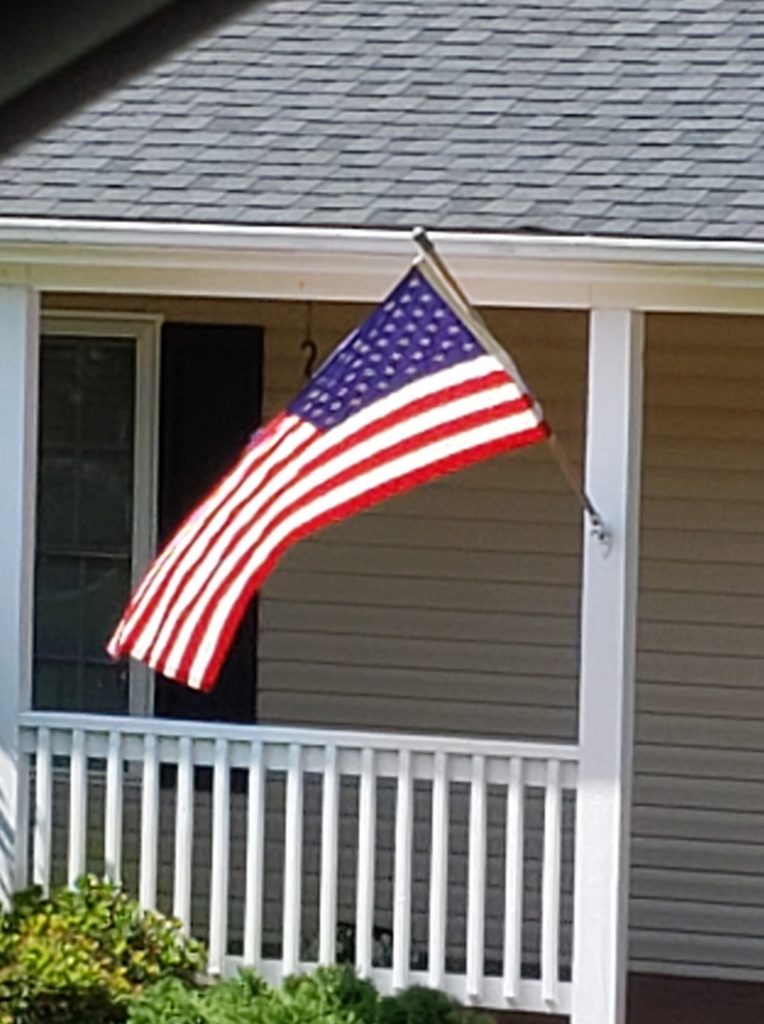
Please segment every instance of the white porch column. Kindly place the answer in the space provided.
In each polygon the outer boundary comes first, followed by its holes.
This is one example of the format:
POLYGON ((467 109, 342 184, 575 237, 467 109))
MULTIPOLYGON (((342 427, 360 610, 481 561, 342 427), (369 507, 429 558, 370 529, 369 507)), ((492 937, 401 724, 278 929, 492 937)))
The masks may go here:
POLYGON ((32 594, 36 461, 39 322, 37 295, 24 287, 0 287, 0 905, 25 881, 26 836, 25 832, 26 784, 19 767, 17 740, 17 717, 20 709, 29 706, 31 690, 32 594))
POLYGON ((643 385, 643 315, 625 310, 592 310, 590 324, 586 467, 586 490, 612 533, 609 551, 587 531, 584 544, 579 729, 580 756, 575 863, 572 1024, 624 1024, 627 968, 627 928, 634 699, 634 680, 643 385))

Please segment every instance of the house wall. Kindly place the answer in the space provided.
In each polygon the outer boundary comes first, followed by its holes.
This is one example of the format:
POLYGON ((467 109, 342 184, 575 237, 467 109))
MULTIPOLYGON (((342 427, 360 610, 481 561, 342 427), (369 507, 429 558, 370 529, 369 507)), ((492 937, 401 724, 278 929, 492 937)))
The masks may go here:
POLYGON ((647 369, 637 684, 637 733, 631 914, 632 962, 641 969, 764 978, 764 333, 761 320, 747 318, 655 316, 648 319, 647 369))
MULTIPOLYGON (((650 316, 648 327, 641 578, 637 678, 637 731, 631 912, 632 966, 643 971, 764 979, 764 539, 761 526, 764 507, 764 347, 759 321, 749 318, 650 316)), ((263 721, 423 730, 530 738, 575 739, 580 530, 576 504, 547 452, 537 449, 501 458, 414 492, 305 542, 289 554, 266 587, 261 602, 258 714, 263 721)), ((579 314, 495 310, 489 317, 498 339, 506 341, 575 459, 580 457, 585 380, 586 318, 579 314)), ((155 300, 99 299, 104 308, 162 312, 180 318, 259 323, 266 331, 266 413, 279 409, 303 381, 306 307, 276 303, 159 302, 155 300)), ((359 319, 361 307, 315 305, 311 330, 323 353, 359 319)))

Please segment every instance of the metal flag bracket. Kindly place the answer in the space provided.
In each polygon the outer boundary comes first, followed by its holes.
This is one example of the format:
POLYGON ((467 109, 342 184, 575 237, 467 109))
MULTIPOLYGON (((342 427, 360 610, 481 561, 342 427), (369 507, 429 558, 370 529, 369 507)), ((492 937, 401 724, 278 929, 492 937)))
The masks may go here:
MULTIPOLYGON (((589 521, 591 535, 601 544, 604 558, 609 555, 612 545, 612 533, 579 482, 567 454, 561 445, 557 437, 553 432, 548 440, 549 449, 578 499, 589 521)), ((482 318, 437 250, 426 229, 420 226, 413 229, 412 239, 419 249, 422 257, 430 266, 434 267, 470 313, 486 332, 490 333, 482 318)))
POLYGON ((586 511, 589 517, 591 535, 601 543, 603 550, 603 556, 607 557, 610 553, 612 546, 612 534, 607 525, 600 516, 594 509, 590 510, 587 507, 586 511))

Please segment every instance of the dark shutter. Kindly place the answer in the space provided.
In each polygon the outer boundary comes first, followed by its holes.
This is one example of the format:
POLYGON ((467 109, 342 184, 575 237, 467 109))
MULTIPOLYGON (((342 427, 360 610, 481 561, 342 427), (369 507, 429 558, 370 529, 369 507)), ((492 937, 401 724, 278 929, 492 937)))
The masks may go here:
MULTIPOLYGON (((233 462, 251 434, 260 424, 262 397, 262 333, 257 327, 168 323, 162 328, 160 394, 159 492, 159 542, 165 541, 182 519, 233 462)), ((229 721, 254 721, 256 708, 256 605, 246 614, 215 688, 209 694, 201 694, 158 676, 155 695, 155 711, 158 716, 229 721)))

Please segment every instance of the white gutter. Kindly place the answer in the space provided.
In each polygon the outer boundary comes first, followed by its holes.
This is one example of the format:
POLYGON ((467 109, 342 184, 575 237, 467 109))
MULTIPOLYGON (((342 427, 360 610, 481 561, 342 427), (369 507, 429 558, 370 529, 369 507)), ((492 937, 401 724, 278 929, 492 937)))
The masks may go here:
MULTIPOLYGON (((375 301, 416 253, 408 231, 175 224, 0 217, 0 282, 25 282, 44 290, 285 298, 375 301)), ((646 309, 764 313, 764 243, 694 241, 467 233, 430 231, 431 236, 477 303, 577 308, 614 304, 646 309)))
MULTIPOLYGON (((150 248, 195 251, 247 251, 268 250, 322 253, 335 252, 374 255, 412 255, 415 251, 409 230, 355 229, 148 222, 80 220, 0 217, 0 246, 33 246, 150 248)), ((429 234, 436 244, 456 257, 497 258, 516 256, 532 259, 564 259, 715 266, 764 267, 764 242, 704 241, 583 236, 482 233, 429 230, 429 234)))

